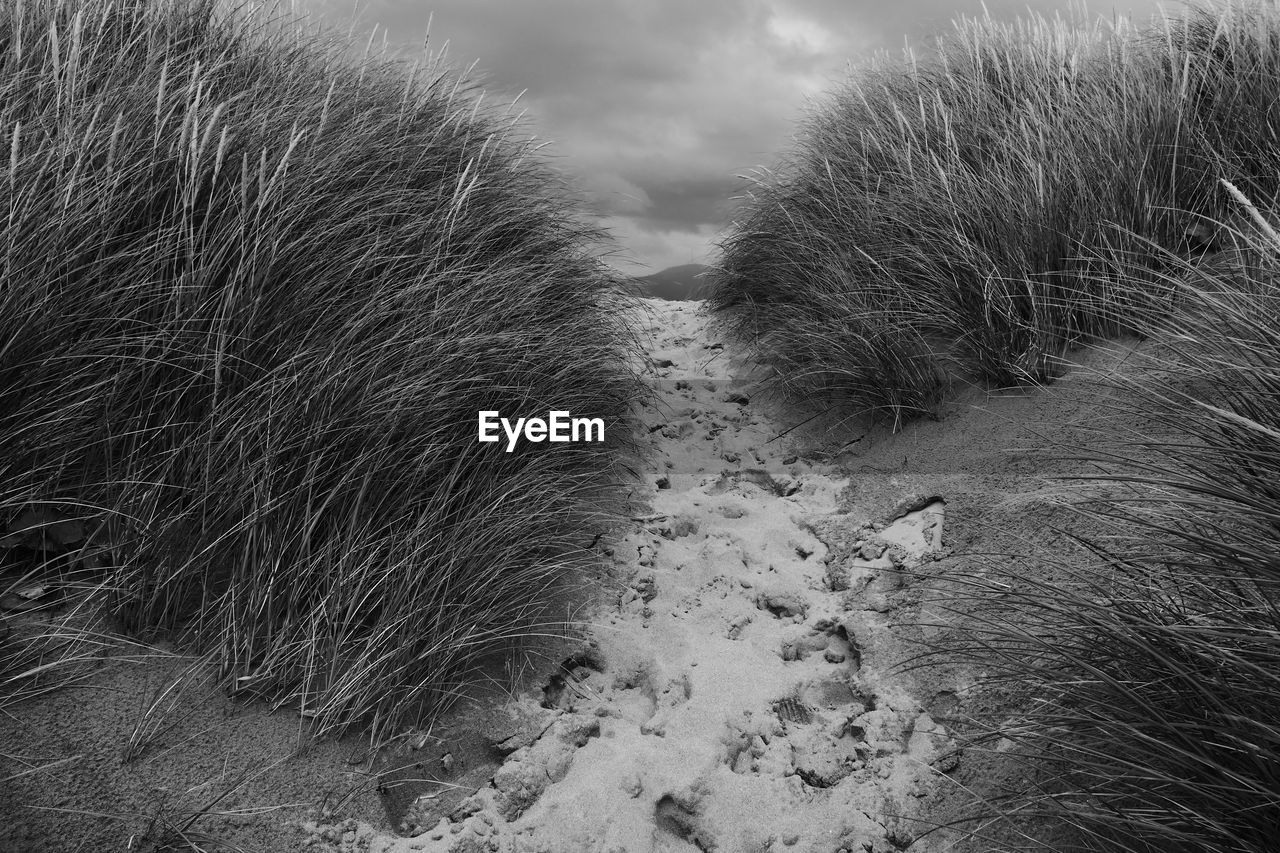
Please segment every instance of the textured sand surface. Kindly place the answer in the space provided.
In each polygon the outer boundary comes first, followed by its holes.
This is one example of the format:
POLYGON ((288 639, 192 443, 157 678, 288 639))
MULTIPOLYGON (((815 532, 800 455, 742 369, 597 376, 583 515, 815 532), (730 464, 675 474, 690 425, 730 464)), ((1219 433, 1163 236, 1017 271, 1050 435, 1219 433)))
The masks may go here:
MULTIPOLYGON (((882 612, 901 572, 942 548, 943 504, 925 499, 887 524, 839 512, 839 495, 847 484, 831 466, 801 456, 753 398, 748 369, 709 337, 696 303, 649 303, 652 370, 660 404, 644 414, 653 446, 648 482, 650 510, 611 548, 625 589, 593 614, 586 649, 565 663, 561 679, 512 703, 511 714, 530 720, 537 736, 510 754, 489 783, 415 838, 375 837, 367 827, 347 826, 345 839, 319 826, 317 842, 373 851, 725 851, 889 851, 911 842, 913 805, 946 765, 952 745, 945 731, 877 658, 888 630, 882 612), (843 559, 833 560, 822 530, 841 528, 843 559)), ((418 820, 429 820, 434 796, 428 792, 419 803, 418 820)))
MULTIPOLYGON (((994 556, 1038 552, 1066 571, 1074 515, 1061 510, 1059 476, 1078 470, 1060 442, 1084 442, 1113 416, 1097 390, 1097 370, 1124 369, 1125 346, 1079 354, 1084 363, 1047 389, 1001 393, 973 389, 896 434, 837 423, 792 429, 809 415, 759 394, 760 367, 731 357, 690 302, 640 301, 649 327, 648 366, 656 394, 643 414, 648 451, 634 487, 635 518, 599 543, 605 573, 583 581, 600 589, 578 632, 546 640, 531 666, 494 675, 428 731, 409 731, 373 757, 359 738, 310 745, 298 713, 232 702, 203 678, 188 678, 188 658, 141 651, 90 669, 87 680, 0 716, 0 851, 153 850, 165 826, 179 826, 208 849, 339 852, 559 853, 736 852, 873 853, 992 849, 986 838, 956 845, 956 833, 926 830, 968 808, 969 792, 994 796, 1026 783, 1005 753, 957 746, 971 713, 1000 719, 1026 697, 975 692, 972 665, 944 659, 923 670, 901 667, 927 644, 967 635, 956 576, 997 573, 1015 588, 1048 565, 994 556), (124 748, 146 729, 143 752, 125 761, 124 748)), ((1026 840, 1020 826, 1005 841, 1026 840)))
POLYGON ((642 853, 649 851, 916 853, 991 849, 983 840, 955 848, 955 834, 925 831, 965 807, 968 790, 990 795, 1025 783, 1000 752, 955 748, 968 713, 1001 716, 1022 698, 973 692, 974 673, 960 661, 905 671, 900 665, 928 643, 966 634, 962 616, 953 611, 956 574, 1043 571, 999 556, 1042 548, 1063 566, 1074 516, 1057 504, 1061 475, 1077 470, 1058 442, 1089 440, 1089 429, 1111 417, 1093 374, 1125 364, 1126 348, 1082 354, 1087 363, 1050 387, 1001 395, 975 389, 947 404, 937 421, 915 421, 896 434, 822 425, 792 430, 807 415, 758 393, 759 367, 734 358, 707 328, 696 304, 643 300, 655 404, 643 413, 649 452, 635 486, 635 518, 599 545, 606 570, 580 633, 549 642, 512 692, 503 672, 429 731, 406 732, 391 749, 372 757, 358 739, 311 745, 298 714, 235 703, 198 678, 185 679, 186 658, 146 653, 100 666, 84 684, 25 704, 0 722, 0 852, 151 850, 165 820, 199 836, 208 849, 481 853, 642 853), (126 762, 121 753, 144 724, 153 728, 141 756, 126 762))

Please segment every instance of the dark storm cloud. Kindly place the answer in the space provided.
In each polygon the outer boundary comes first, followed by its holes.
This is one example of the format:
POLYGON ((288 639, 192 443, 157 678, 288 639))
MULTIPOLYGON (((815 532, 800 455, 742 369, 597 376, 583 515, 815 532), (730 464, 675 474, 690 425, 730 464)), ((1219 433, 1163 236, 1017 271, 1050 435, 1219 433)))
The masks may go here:
MULTIPOLYGON (((862 60, 878 49, 900 49, 905 36, 919 44, 959 14, 981 15, 982 3, 937 0, 526 0, 374 0, 361 8, 356 28, 383 27, 389 41, 407 52, 418 50, 432 16, 430 48, 437 51, 447 39, 452 62, 468 66, 476 58, 487 89, 507 101, 521 92, 536 134, 555 140, 556 164, 577 177, 603 222, 617 234, 626 254, 615 262, 629 271, 710 259, 710 241, 725 223, 730 199, 746 185, 736 176, 774 160, 785 147, 808 98, 819 94, 841 78, 848 62, 862 60)), ((988 7, 996 17, 1011 17, 1030 8, 1047 13, 1066 6, 1067 0, 989 0, 988 7)), ((340 0, 301 0, 330 24, 346 27, 351 9, 340 0)), ((1152 8, 1151 0, 1125 0, 1144 14, 1152 8)))
POLYGON ((703 224, 720 222, 723 218, 729 198, 737 189, 740 181, 732 176, 712 176, 695 179, 664 182, 654 179, 637 178, 637 183, 644 188, 652 204, 647 216, 649 230, 693 230, 703 224))

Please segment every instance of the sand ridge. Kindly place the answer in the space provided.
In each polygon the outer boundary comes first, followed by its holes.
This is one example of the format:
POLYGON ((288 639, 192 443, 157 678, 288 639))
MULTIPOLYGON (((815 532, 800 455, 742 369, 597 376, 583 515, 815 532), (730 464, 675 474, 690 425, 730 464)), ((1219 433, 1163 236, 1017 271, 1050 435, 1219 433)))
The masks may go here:
MULTIPOLYGON (((659 403, 643 415, 653 444, 648 479, 649 507, 609 549, 626 586, 590 619, 588 644, 540 689, 513 700, 510 715, 527 723, 504 763, 476 793, 413 837, 393 837, 352 825, 339 837, 332 827, 310 826, 314 845, 375 851, 466 851, 644 853, 666 851, 891 851, 909 845, 919 832, 910 817, 949 760, 954 743, 879 659, 892 631, 883 615, 901 572, 941 549, 943 504, 928 500, 902 503, 895 521, 879 524, 840 512, 838 496, 847 483, 835 468, 796 452, 752 396, 748 366, 711 337, 697 303, 645 301, 652 373, 659 403), (840 556, 829 550, 830 530, 839 530, 840 556)), ((419 821, 432 815, 429 793, 415 811, 419 821)))

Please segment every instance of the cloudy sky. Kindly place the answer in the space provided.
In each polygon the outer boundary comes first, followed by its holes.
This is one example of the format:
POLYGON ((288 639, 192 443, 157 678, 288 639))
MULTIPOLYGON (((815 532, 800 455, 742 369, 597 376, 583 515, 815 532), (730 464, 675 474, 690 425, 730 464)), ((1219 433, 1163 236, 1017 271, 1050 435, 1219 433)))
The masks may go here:
MULTIPOLYGON (((546 150, 586 190, 602 220, 618 238, 622 251, 610 261, 628 273, 643 274, 679 264, 714 260, 713 240, 731 218, 731 199, 747 186, 741 175, 770 162, 784 149, 806 102, 842 78, 849 62, 859 62, 878 50, 895 50, 946 29, 955 16, 981 14, 981 0, 358 0, 296 0, 325 23, 346 28, 355 14, 357 33, 379 27, 391 44, 419 51, 430 20, 432 50, 448 42, 448 57, 465 66, 477 59, 488 92, 507 101, 519 94, 537 135, 555 143, 546 150)), ((1068 9, 1070 0, 987 0, 991 15, 1009 19, 1031 8, 1043 12, 1068 9)), ((1156 0, 1094 0, 1088 14, 1132 13, 1145 16, 1156 10, 1156 0)))

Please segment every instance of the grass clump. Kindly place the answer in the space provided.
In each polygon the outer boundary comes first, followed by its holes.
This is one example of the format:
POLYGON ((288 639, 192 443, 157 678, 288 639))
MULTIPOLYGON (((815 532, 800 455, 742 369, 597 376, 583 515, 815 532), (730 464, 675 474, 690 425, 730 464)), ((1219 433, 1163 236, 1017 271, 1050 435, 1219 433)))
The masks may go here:
POLYGON ((1049 848, 1118 851, 1262 851, 1274 849, 1280 818, 1280 568, 1280 283, 1280 238, 1248 237, 1251 247, 1208 272, 1182 264, 1174 309, 1143 314, 1136 321, 1152 343, 1133 355, 1133 369, 1107 378, 1119 416, 1143 425, 1143 435, 1104 435, 1084 456, 1106 471, 1086 484, 1107 494, 1077 507, 1102 532, 1078 539, 1090 556, 1086 569, 1021 577, 1015 586, 971 577, 972 603, 989 614, 969 627, 966 652, 989 672, 985 685, 1014 684, 1036 699, 1015 722, 992 722, 991 734, 1016 743, 1015 755, 1033 770, 1034 787, 999 805, 1004 814, 1047 817, 1076 830, 1076 842, 1049 848))
POLYGON ((624 365, 634 338, 612 301, 616 283, 598 257, 601 235, 578 218, 576 195, 541 161, 517 119, 482 105, 474 83, 432 58, 414 67, 366 53, 258 9, 228 10, 210 0, 19 0, 0 9, 0 136, 3 285, 0 289, 0 512, 13 518, 36 507, 91 530, 90 543, 114 557, 96 595, 132 632, 169 632, 213 658, 223 684, 302 709, 321 733, 371 721, 376 736, 442 700, 475 659, 528 628, 553 590, 583 561, 590 538, 581 524, 598 522, 639 383, 624 365), (605 419, 609 444, 524 445, 514 452, 476 440, 478 410, 524 417, 553 409, 605 419))
POLYGON ((1152 270, 1131 268, 1135 251, 1152 246, 1186 256, 1215 241, 1205 224, 1229 210, 1216 182, 1225 176, 1258 200, 1274 197, 1277 187, 1274 87, 1280 71, 1280 18, 1269 4, 1194 8, 1159 25, 1082 26, 1038 17, 1007 25, 988 19, 963 21, 921 57, 881 58, 859 69, 812 114, 780 168, 757 175, 725 247, 709 299, 728 327, 778 367, 781 383, 806 396, 825 395, 895 421, 927 413, 957 379, 1004 385, 1049 378, 1064 349, 1093 337, 1131 330, 1135 315, 1168 296, 1159 271, 1162 252, 1150 252, 1152 270))

